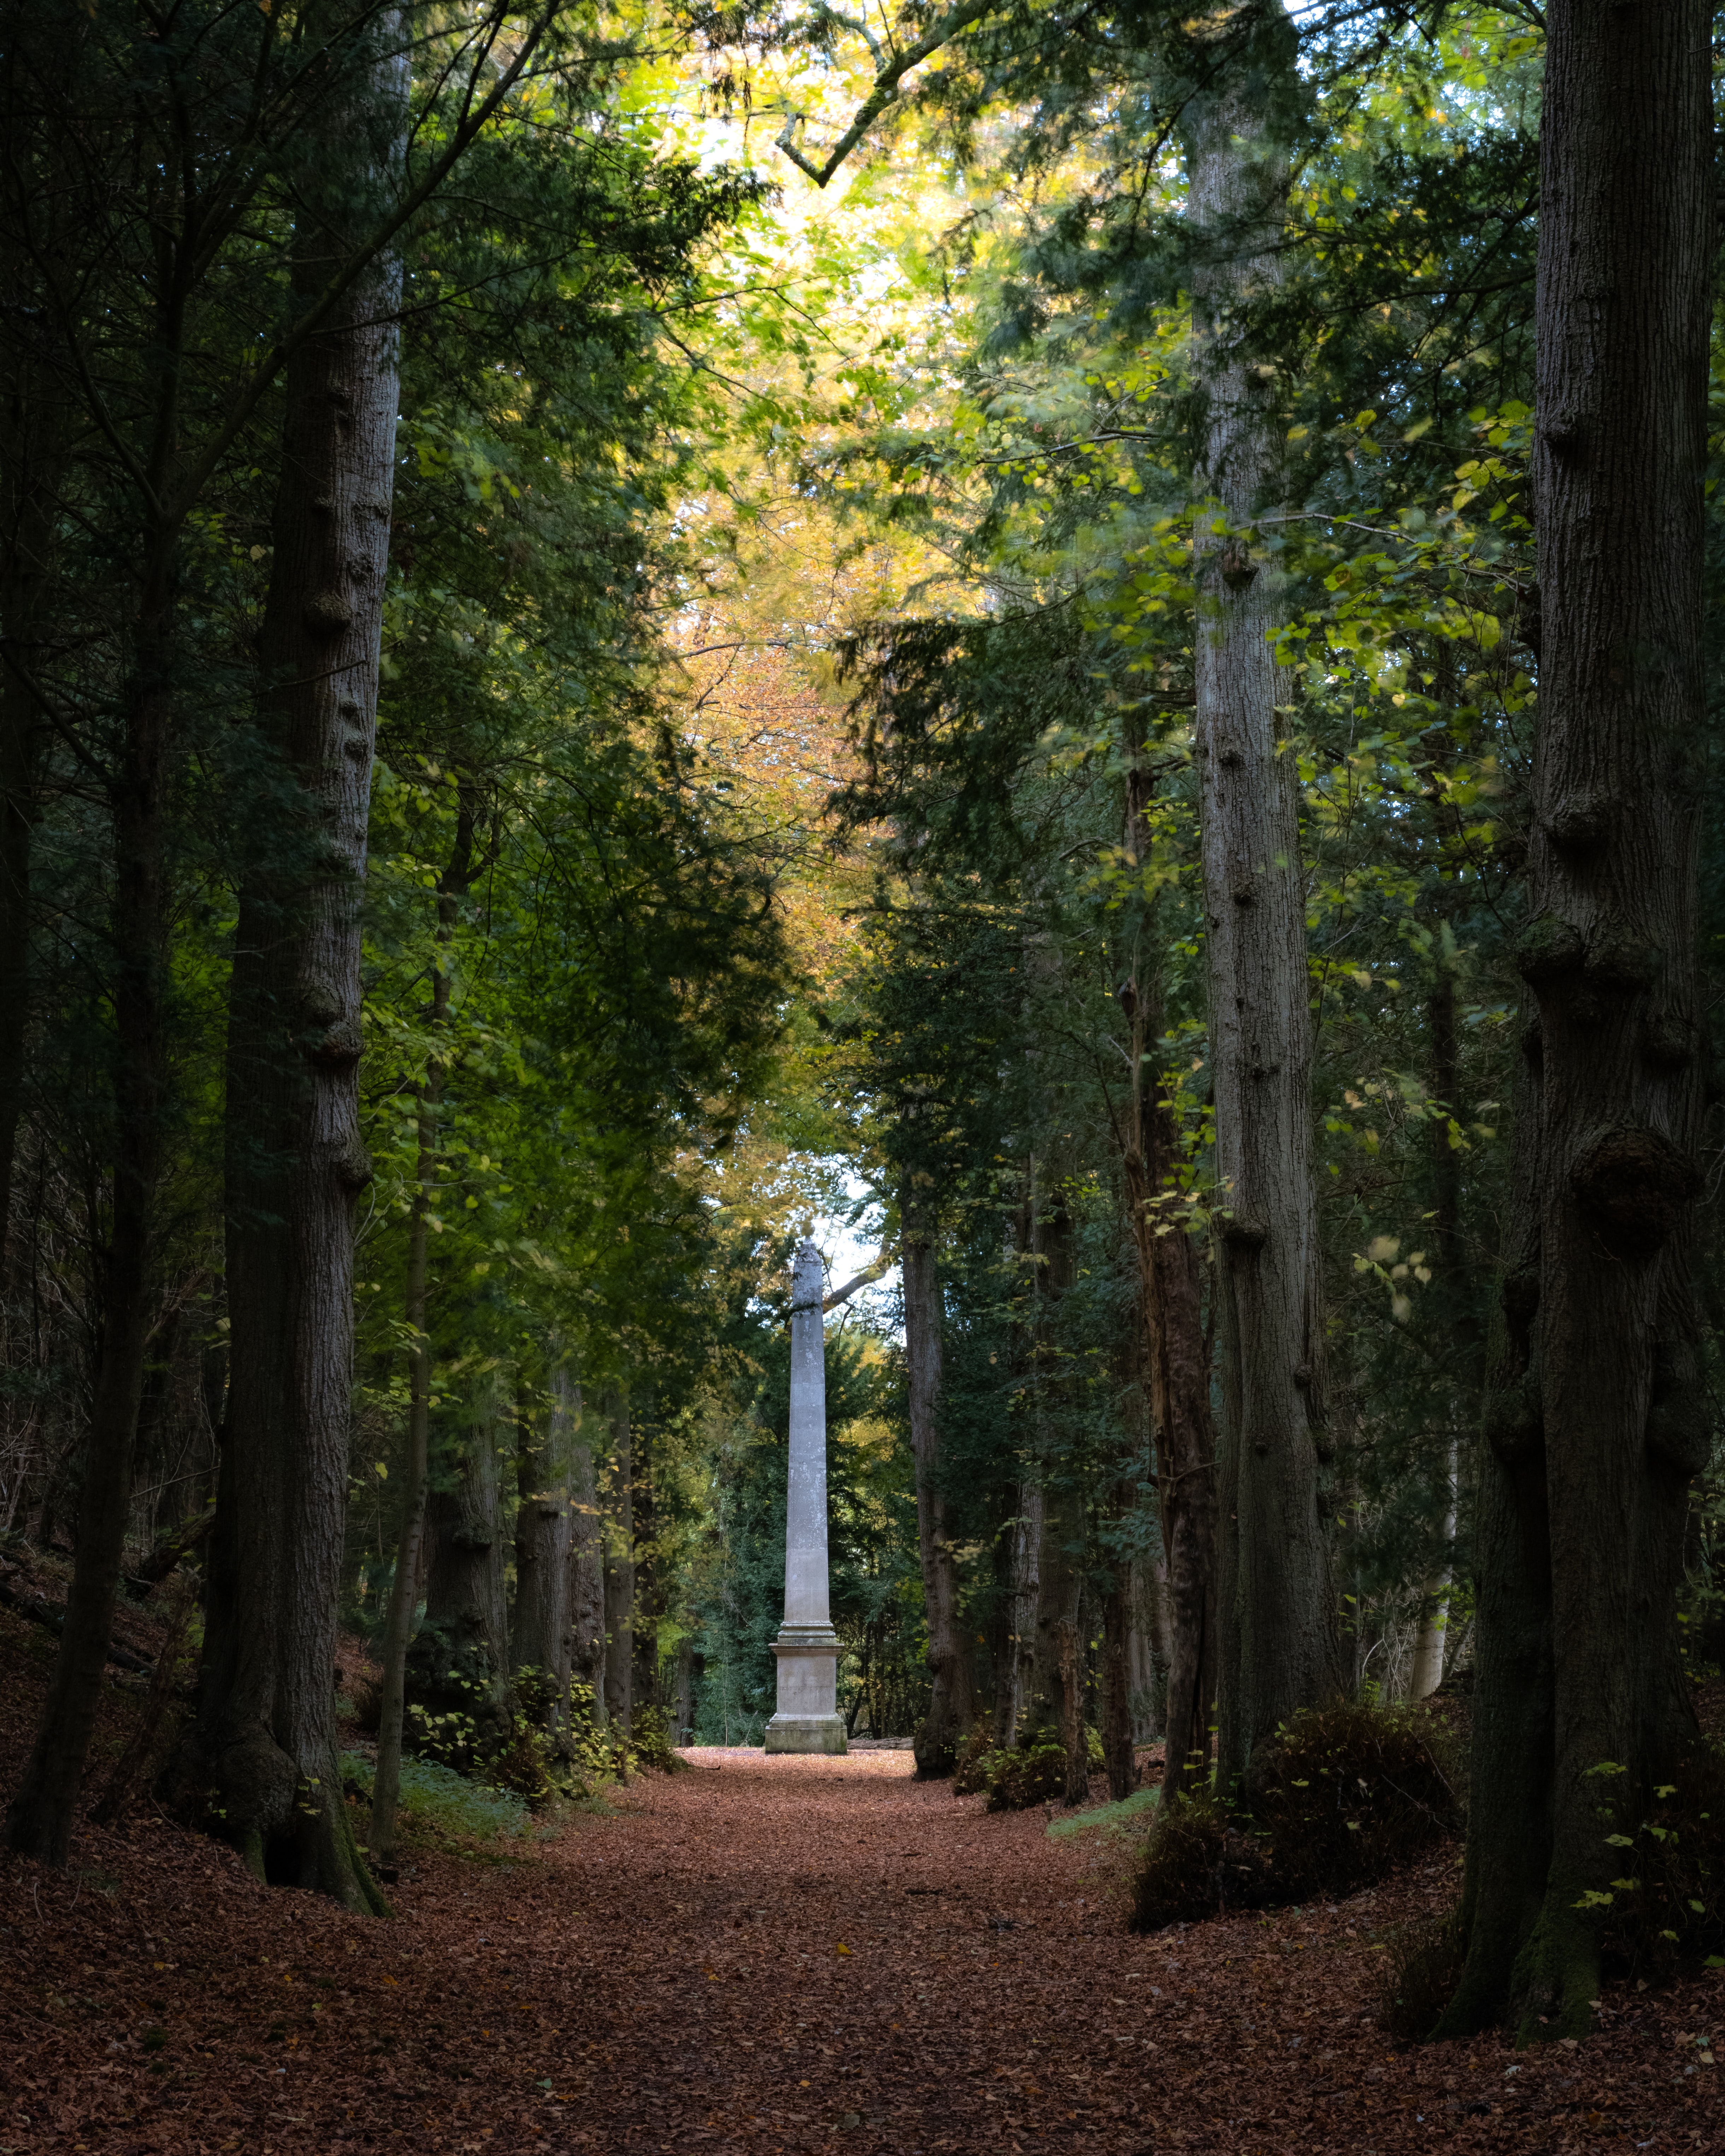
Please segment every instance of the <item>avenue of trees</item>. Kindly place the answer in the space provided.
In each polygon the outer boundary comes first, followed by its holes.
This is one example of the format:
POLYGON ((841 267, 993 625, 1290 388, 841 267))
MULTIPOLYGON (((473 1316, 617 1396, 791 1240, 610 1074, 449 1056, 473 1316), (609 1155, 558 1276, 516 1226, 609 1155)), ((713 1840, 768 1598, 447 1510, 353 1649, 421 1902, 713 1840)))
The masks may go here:
MULTIPOLYGON (((871 1294, 834 1255, 828 1371, 834 1603, 852 1729, 913 1738, 925 1776, 1039 1762, 1036 1789, 1081 1803, 1098 1761, 1121 1799, 1160 1738, 1160 1811, 1251 1808, 1291 1723, 1348 1701, 1396 1715, 1445 1688, 1471 1722, 1465 1883, 1436 2027, 1580 2034, 1636 1910, 1654 1807, 1714 1767, 1696 1676, 1719 1658, 1713 984, 1725 854, 1711 776, 1719 683, 1714 19, 1693 0, 1635 13, 1587 4, 1073 8, 1022 0, 852 15, 308 0, 270 8, 4 1, 0 46, 0 1530, 70 1554, 66 1618, 35 1747, 7 1815, 15 1851, 65 1862, 118 1595, 195 1573, 201 1675, 159 1786, 267 1878, 385 1913, 404 1749, 546 1794, 676 1741, 756 1742, 770 1712, 783 1563, 789 1247, 816 1212, 880 1251, 871 1294), (341 1628, 364 1634, 382 1672, 367 1847, 342 1796, 331 1674, 341 1628)), ((1702 1901, 1680 1951, 1725 1948, 1702 1901)))

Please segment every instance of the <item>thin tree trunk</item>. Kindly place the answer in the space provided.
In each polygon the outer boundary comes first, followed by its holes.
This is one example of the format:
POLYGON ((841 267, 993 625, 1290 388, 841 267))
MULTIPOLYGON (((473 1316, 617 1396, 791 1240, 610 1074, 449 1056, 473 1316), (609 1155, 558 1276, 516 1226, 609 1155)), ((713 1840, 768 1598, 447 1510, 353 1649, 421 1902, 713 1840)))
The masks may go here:
POLYGON ((1166 1558, 1159 1553, 1142 1558, 1132 1567, 1132 1626, 1129 1645, 1131 1692, 1135 1741, 1151 1743, 1163 1736, 1166 1727, 1172 1631, 1166 1558))
POLYGON ((652 1426, 638 1424, 632 1429, 630 1450, 631 1516, 633 1571, 630 1614, 630 1722, 644 1709, 660 1707, 659 1621, 664 1612, 663 1589, 655 1535, 652 1426))
MULTIPOLYGON (((434 1045, 418 1092, 414 1194, 409 1213, 405 1315, 413 1337, 409 1353, 409 1404, 403 1512, 383 1643, 378 1739, 368 1838, 371 1856, 388 1881, 397 1862, 400 1767, 405 1725, 407 1666, 422 1584, 430 1476, 430 1408, 434 1358, 429 1326, 429 1245, 434 1199, 439 1127, 444 1086, 444 1062, 434 1045)), ((470 887, 474 865, 474 808, 470 789, 458 787, 456 834, 451 858, 439 880, 429 1024, 434 1045, 447 1028, 451 993, 448 947, 452 942, 461 898, 470 887)))
MULTIPOLYGON (((1185 110, 1196 370, 1203 407, 1199 490, 1227 527, 1217 534, 1199 516, 1195 674, 1204 902, 1221 1226, 1215 1267, 1223 1369, 1220 1512, 1223 1532, 1218 1779, 1224 1790, 1246 1784, 1256 1750, 1291 1714, 1340 1691, 1339 1657, 1317 1481, 1322 1418, 1322 1306, 1308 1103, 1312 1039, 1295 765, 1279 750, 1277 708, 1291 694, 1266 635, 1275 622, 1274 573, 1254 547, 1256 519, 1276 501, 1282 434, 1272 369, 1250 342, 1249 308, 1280 280, 1279 228, 1289 180, 1288 144, 1299 87, 1293 33, 1277 0, 1254 0, 1216 28, 1235 49, 1185 110)), ((1196 1718, 1183 1690, 1168 1751, 1172 1768, 1194 1747, 1196 1718)))
POLYGON ((1028 1476, 1019 1489, 1018 1516, 1014 1527, 1011 1575, 1011 1662, 1003 1701, 997 1712, 996 1741, 1002 1746, 1016 1746, 1026 1722, 1035 1681, 1036 1618, 1040 1599, 1040 1565, 1043 1532, 1044 1494, 1040 1482, 1028 1476))
MULTIPOLYGON (((1451 1573, 1447 1560, 1423 1581, 1420 1608, 1407 1695, 1413 1701, 1425 1700, 1437 1691, 1443 1678, 1451 1573)), ((1457 1522, 1458 1446, 1453 1439, 1449 1448, 1446 1478, 1448 1500, 1441 1526, 1445 1550, 1453 1546, 1457 1522)))
POLYGON ((1127 1797, 1137 1786, 1137 1773, 1130 1697, 1131 1568, 1128 1561, 1121 1557, 1113 1563, 1102 1601, 1103 1661, 1101 1690, 1101 1734, 1111 1797, 1117 1802, 1127 1797))
POLYGON ((18 357, 0 391, 0 1280, 6 1275, 18 1127, 22 1111, 27 1033, 31 1013, 31 882, 39 760, 44 721, 31 681, 39 670, 49 562, 53 548, 62 466, 60 414, 44 407, 39 369, 18 357))
POLYGON ((587 1704, 597 1727, 607 1722, 603 1519, 595 1461, 593 1422, 585 1413, 583 1391, 563 1362, 553 1368, 552 1385, 564 1389, 572 1425, 571 1480, 570 1596, 570 1653, 572 1684, 591 1694, 587 1704))
MULTIPOLYGON (((418 1101, 415 1187, 409 1221, 405 1313, 413 1337, 409 1353, 409 1400, 403 1512, 383 1642, 379 1727, 368 1840, 372 1859, 387 1881, 397 1866, 400 1768, 404 1732, 406 1671, 420 1590, 429 1486, 430 1404, 434 1359, 428 1326, 429 1222, 435 1160, 436 1121, 442 1086, 441 1066, 429 1065, 418 1101)), ((434 981, 447 1003, 446 977, 439 968, 434 981)))
POLYGON ((942 1293, 931 1225, 921 1210, 907 1203, 903 1209, 902 1276, 910 1430, 916 1478, 919 1549, 924 1589, 931 1691, 928 1710, 916 1732, 913 1748, 918 1779, 951 1774, 957 1748, 976 1715, 972 1655, 957 1624, 956 1570, 947 1525, 945 1495, 940 1482, 939 1424, 942 1371, 942 1293))
POLYGON ((1039 1160, 1032 1165, 1030 1250, 1034 1260, 1036 1418, 1042 1492, 1031 1685, 1020 1702, 1017 1742, 1023 1747, 1050 1732, 1058 1736, 1065 1755, 1065 1802, 1082 1803, 1089 1794, 1083 1709, 1085 1660, 1080 1624, 1086 1551, 1085 1485, 1079 1462, 1070 1455, 1074 1440, 1065 1364, 1056 1334, 1060 1306, 1075 1279, 1074 1227, 1061 1180, 1039 1160))
POLYGON ((101 1328, 67 1615, 31 1754, 8 1813, 8 1841, 13 1852, 64 1867, 102 1683, 130 1511, 135 1437, 150 1328, 148 1299, 155 1195, 160 1170, 167 1076, 163 998, 168 916, 165 850, 166 796, 172 712, 173 533, 159 531, 146 536, 136 664, 125 714, 121 756, 111 787, 115 872, 112 931, 116 1048, 112 1199, 108 1235, 97 1262, 101 1328))
POLYGON ((614 1389, 605 1395, 604 1414, 608 1441, 603 1528, 604 1537, 603 1601, 605 1618, 605 1697, 607 1721, 625 1738, 632 1729, 634 1574, 634 1539, 633 1471, 628 1403, 625 1394, 614 1389))
POLYGON ((567 1727, 571 1659, 571 1476, 574 1438, 571 1379, 566 1364, 547 1372, 549 1402, 542 1432, 524 1413, 517 1453, 516 1589, 511 1622, 511 1656, 516 1675, 530 1669, 539 1673, 537 1689, 544 1696, 539 1713, 546 1728, 560 1732, 567 1727))
MULTIPOLYGON (((1210 1397, 1210 1357, 1203 1327, 1199 1251, 1175 1202, 1179 1132, 1158 1065, 1163 1018, 1152 920, 1143 922, 1130 951, 1131 968, 1119 998, 1128 1021, 1132 1071, 1123 1165, 1137 1265, 1149 1408, 1157 1441, 1157 1473, 1171 1632, 1164 1713, 1163 1805, 1208 1779, 1221 1637, 1217 1539, 1217 1484, 1210 1397)), ((1128 770, 1125 850, 1129 860, 1148 865, 1147 779, 1136 754, 1128 770)))
POLYGON ((1511 1235, 1480 1450, 1478 1670, 1461 1986, 1441 2025, 1456 2034, 1507 2010, 1524 2040, 1584 2035, 1600 1986, 1600 1943, 1624 1855, 1607 1837, 1635 1835, 1674 1747, 1693 1733, 1675 1624, 1688 1489, 1712 1444, 1691 1263, 1703 1089, 1697 959, 1697 852, 1704 791, 1703 521, 1710 282, 1715 228, 1708 10, 1695 0, 1633 12, 1556 0, 1548 11, 1538 267, 1535 494, 1543 632, 1527 924, 1517 950, 1527 993, 1511 1235))

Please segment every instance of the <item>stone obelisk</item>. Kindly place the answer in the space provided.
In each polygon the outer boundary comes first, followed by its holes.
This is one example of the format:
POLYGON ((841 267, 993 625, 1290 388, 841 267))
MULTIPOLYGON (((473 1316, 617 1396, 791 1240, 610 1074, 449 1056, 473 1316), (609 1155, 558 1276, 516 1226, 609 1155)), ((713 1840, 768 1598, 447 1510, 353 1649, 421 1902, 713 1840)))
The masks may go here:
POLYGON ((765 1748, 769 1753, 845 1753, 845 1727, 836 1708, 836 1668, 840 1646, 829 1617, 824 1377, 824 1265, 812 1241, 798 1245, 793 1267, 784 1618, 773 1649, 778 1658, 777 1712, 765 1729, 765 1748))

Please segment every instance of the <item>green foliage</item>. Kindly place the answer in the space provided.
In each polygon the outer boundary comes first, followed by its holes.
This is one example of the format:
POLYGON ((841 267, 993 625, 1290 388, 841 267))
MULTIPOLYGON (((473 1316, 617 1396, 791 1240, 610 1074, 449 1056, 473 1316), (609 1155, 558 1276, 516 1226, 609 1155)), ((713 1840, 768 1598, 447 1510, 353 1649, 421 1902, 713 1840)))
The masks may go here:
POLYGON ((637 1709, 632 1717, 630 1747, 639 1766, 670 1774, 688 1771, 688 1764, 675 1749, 667 1717, 660 1709, 650 1707, 637 1709))
POLYGON ((1430 1712, 1343 1702, 1296 1716, 1255 1759, 1250 1800, 1230 1801, 1204 1791, 1161 1815, 1147 1840, 1132 1884, 1132 1926, 1145 1931, 1236 1908, 1260 1907, 1353 1892, 1461 1830, 1462 1815, 1447 1735, 1430 1712))
MULTIPOLYGON (((516 1839, 526 1833, 529 1806, 517 1793, 467 1778, 435 1759, 403 1756, 400 1773, 400 1801, 403 1825, 409 1832, 450 1841, 516 1839)), ((347 1753, 341 1760, 344 1787, 369 1801, 375 1771, 372 1762, 347 1753)))
POLYGON ((1154 1810, 1160 1800, 1159 1788, 1142 1786, 1124 1799, 1051 1820, 1046 1830, 1050 1837, 1064 1840, 1093 1831, 1111 1834, 1142 1831, 1147 1814, 1154 1810))
POLYGON ((1042 1736, 1024 1748, 997 1749, 988 1755, 984 1775, 985 1809, 990 1811, 1028 1810, 1043 1803, 1059 1801, 1064 1795, 1065 1779, 1065 1748, 1056 1737, 1042 1736))
POLYGON ((1607 1835, 1617 1870, 1607 1892, 1584 1896, 1584 1902, 1599 1909, 1603 1951, 1612 1970, 1657 1981, 1702 1957, 1725 1953, 1725 1745, 1703 1740, 1674 1759, 1631 1832, 1607 1835))
POLYGON ((992 1727, 987 1721, 981 1721, 973 1725, 957 1747, 952 1781, 953 1794, 960 1796, 981 1793, 987 1786, 989 1766, 996 1750, 992 1727))

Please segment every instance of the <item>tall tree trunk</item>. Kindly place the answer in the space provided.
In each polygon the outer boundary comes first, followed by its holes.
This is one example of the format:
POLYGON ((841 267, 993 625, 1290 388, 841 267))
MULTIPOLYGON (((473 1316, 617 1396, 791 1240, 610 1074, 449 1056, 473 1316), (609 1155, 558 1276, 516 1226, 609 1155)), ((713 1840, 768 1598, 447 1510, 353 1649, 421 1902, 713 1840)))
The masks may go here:
POLYGON ((942 1376, 942 1295, 932 1224, 922 1210, 907 1201, 904 1205, 901 1258, 910 1430, 916 1478, 919 1549, 923 1581, 932 1686, 928 1710, 916 1733, 913 1749, 918 1779, 950 1774, 958 1747, 976 1713, 972 1656, 957 1619, 956 1571, 946 1518, 946 1499, 940 1479, 939 1419, 942 1376))
POLYGON ((516 1539, 516 1590, 511 1620, 511 1657, 517 1676, 526 1669, 538 1671, 539 1716, 547 1728, 561 1732, 567 1727, 571 1661, 571 1473, 575 1436, 570 1375, 565 1364, 547 1373, 549 1400, 542 1426, 522 1410, 517 1453, 518 1503, 516 1539))
POLYGON ((1132 1619, 1130 1561, 1120 1555, 1112 1562, 1102 1600, 1103 1666, 1101 1686, 1101 1734, 1111 1797, 1117 1802, 1129 1795, 1137 1785, 1137 1774, 1131 1706, 1130 1639, 1132 1619))
POLYGON ((654 1478, 654 1435, 651 1425, 636 1423, 632 1429, 630 1450, 632 1563, 630 1716, 661 1706, 659 1624, 665 1613, 665 1585, 655 1541, 655 1490, 654 1478))
POLYGON ((424 1621, 408 1656, 408 1703, 432 1716, 454 1715, 472 1719, 472 1749, 483 1759, 504 1744, 510 1735, 509 1655, 495 1386, 490 1377, 483 1378, 435 1466, 427 1512, 430 1538, 424 1621))
MULTIPOLYGON (((1444 1561, 1429 1573, 1422 1584, 1421 1602, 1410 1668, 1407 1697, 1418 1702, 1437 1691, 1444 1674, 1451 1571, 1446 1553, 1444 1561)), ((1448 1450, 1446 1476, 1447 1502, 1440 1524, 1445 1553, 1453 1545, 1457 1523, 1458 1446, 1453 1439, 1448 1450)))
POLYGON ((632 1729, 634 1577, 634 1481, 629 1417, 626 1395, 614 1389, 605 1395, 604 1416, 607 1440, 607 1463, 603 1497, 605 1652, 605 1698, 607 1718, 620 1737, 627 1737, 632 1729))
MULTIPOLYGON (((353 1202, 372 1174, 358 1124, 361 922, 398 393, 399 260, 390 254, 368 265, 289 362, 270 593, 261 640, 264 719, 278 789, 256 803, 239 909, 229 1016, 227 1185, 231 1373, 225 1486, 233 1580, 206 1679, 199 1740, 233 1827, 271 1876, 329 1892, 356 1911, 382 1907, 352 1840, 336 1769, 331 1679, 351 1435, 353 1202)), ((401 152, 408 85, 398 14, 386 8, 375 18, 294 172, 300 190, 291 275, 297 303, 309 306, 376 221, 401 152)))
POLYGON ((64 1867, 102 1683, 130 1510, 135 1437, 150 1329, 149 1290, 154 1204, 161 1164, 167 1074, 163 1001, 168 928, 165 818, 172 716, 175 533, 157 530, 146 534, 135 667, 125 708, 121 759, 110 788, 115 852, 112 928, 115 1042, 112 1191, 107 1238, 96 1261, 100 1331, 68 1612, 31 1754, 8 1813, 8 1842, 13 1851, 64 1867))
MULTIPOLYGON (((1291 693, 1266 635, 1275 622, 1274 572, 1255 550, 1255 520, 1276 501, 1282 439, 1273 368, 1250 342, 1250 311, 1280 280, 1279 228, 1289 180, 1288 145, 1299 88, 1293 31, 1276 0, 1254 0, 1214 26, 1234 49, 1185 110, 1196 372, 1203 407, 1198 491, 1215 510, 1198 518, 1195 671, 1204 901, 1221 1228, 1214 1276, 1223 1361, 1220 1509, 1223 1538, 1217 1776, 1224 1790, 1247 1782, 1255 1752, 1291 1714, 1340 1691, 1339 1657, 1317 1481, 1322 1420, 1322 1306, 1308 1102, 1312 1038, 1295 765, 1279 748, 1276 708, 1291 693)), ((1169 1766, 1184 1758, 1196 1732, 1185 1697, 1169 1766)))
POLYGON ((45 403, 40 370, 16 352, 0 388, 0 1281, 6 1276, 18 1127, 22 1110, 27 1033, 31 1011, 30 964, 32 853, 37 810, 37 774, 44 721, 32 683, 40 670, 49 558, 53 549, 62 467, 62 415, 45 403))
MULTIPOLYGON (((428 1309, 429 1231, 434 1199, 439 1127, 444 1085, 444 1060, 434 1051, 429 1055, 418 1098, 414 1193, 409 1212, 405 1314, 413 1337, 409 1353, 409 1406, 402 1517, 383 1643, 378 1740, 368 1839, 372 1857, 388 1879, 396 1864, 400 1763, 404 1735, 407 1666, 423 1579, 430 1463, 430 1406, 434 1361, 428 1309)), ((449 953, 461 899, 470 887, 474 867, 474 805, 471 788, 458 787, 456 834, 450 860, 439 880, 429 1019, 434 1044, 447 1028, 450 996, 449 953)))
MULTIPOLYGON (((400 1767, 404 1733, 406 1671, 421 1586, 430 1469, 430 1404, 434 1358, 428 1325, 429 1220, 435 1166, 436 1118, 442 1086, 441 1066, 432 1065, 422 1085, 418 1106, 415 1188, 409 1215, 405 1313, 413 1337, 409 1353, 409 1399, 402 1517, 382 1648, 379 1727, 368 1839, 371 1856, 387 1881, 393 1876, 397 1861, 400 1767)), ((434 981, 447 1004, 447 978, 439 968, 434 981)))
MULTIPOLYGON (((1164 1717, 1163 1805, 1208 1778, 1221 1640, 1217 1541, 1217 1482, 1210 1395, 1210 1356, 1203 1327, 1199 1251, 1178 1208, 1175 1173, 1179 1157, 1176 1116, 1158 1062, 1163 1024, 1153 916, 1137 924, 1119 998, 1128 1022, 1132 1070, 1122 1163, 1137 1264, 1148 1402, 1157 1445, 1157 1476, 1171 1628, 1164 1717)), ((1125 848, 1129 862, 1149 865, 1148 779, 1134 750, 1128 767, 1125 848)))
POLYGON ((1688 1487, 1711 1445, 1691 1266, 1703 1088, 1697 969, 1697 850, 1703 793, 1702 494, 1714 208, 1708 10, 1695 0, 1636 12, 1558 0, 1548 9, 1538 265, 1535 495, 1543 618, 1527 924, 1517 950, 1527 993, 1510 1247, 1491 1351, 1480 1466, 1478 1675, 1461 1985, 1442 2026, 1458 2032, 1508 2010, 1524 2040, 1585 2034, 1599 1986, 1599 1938, 1623 1856, 1606 1837, 1635 1832, 1674 1746, 1693 1731, 1674 1621, 1688 1487))
POLYGON ((1041 1480, 1041 1514, 1030 1686, 1020 1700, 1017 1743, 1024 1747, 1050 1733, 1058 1737, 1065 1753, 1065 1801, 1081 1804, 1089 1794, 1083 1705, 1086 1664, 1081 1625, 1086 1549, 1085 1484, 1080 1464, 1071 1453, 1075 1438, 1065 1363, 1057 1334, 1060 1305, 1076 1279, 1074 1229, 1063 1182, 1040 1159, 1033 1163, 1029 1247, 1034 1263, 1034 1350, 1038 1469, 1041 1480))
POLYGON ((1132 1627, 1128 1645, 1130 1680, 1134 1741, 1148 1743, 1163 1737, 1166 1728, 1171 1656, 1172 1620, 1169 1608, 1168 1565, 1161 1551, 1142 1557, 1134 1566, 1132 1583, 1132 1627))
POLYGON ((1018 1515, 1014 1524, 1010 1568, 1010 1665, 996 1715, 995 1738, 1001 1746, 1016 1745, 1026 1724, 1035 1683, 1036 1619, 1040 1600, 1040 1570, 1045 1506, 1042 1484, 1032 1475, 1027 1476, 1019 1488, 1018 1515))
POLYGON ((597 1726, 607 1722, 604 1574, 604 1525, 596 1464, 593 1421, 585 1412, 583 1390, 564 1361, 553 1366, 552 1382, 554 1392, 561 1390, 572 1424, 570 1573, 570 1656, 572 1683, 592 1695, 588 1705, 597 1726))

